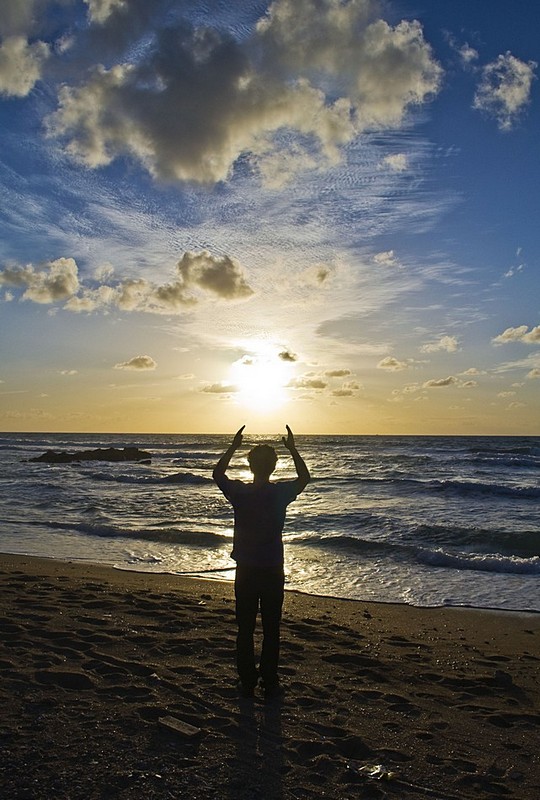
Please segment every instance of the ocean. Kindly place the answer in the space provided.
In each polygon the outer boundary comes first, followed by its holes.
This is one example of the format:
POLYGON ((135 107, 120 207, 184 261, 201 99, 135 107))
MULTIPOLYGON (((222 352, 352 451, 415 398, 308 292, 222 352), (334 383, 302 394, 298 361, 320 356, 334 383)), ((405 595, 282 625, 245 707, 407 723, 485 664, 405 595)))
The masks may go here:
MULTIPOLYGON (((287 588, 318 595, 425 606, 458 606, 540 612, 540 437, 297 436, 297 444, 311 471, 312 481, 302 495, 290 506, 284 534, 287 588)), ((231 508, 211 479, 212 468, 232 437, 228 435, 10 434, 0 434, 0 551, 111 565, 123 569, 233 579, 231 508), (151 464, 84 461, 70 464, 31 463, 27 460, 49 449, 63 451, 134 446, 152 452, 151 464)), ((250 480, 246 457, 249 446, 263 441, 278 445, 279 459, 275 479, 294 477, 292 461, 277 436, 244 436, 244 444, 231 463, 230 476, 250 480)))

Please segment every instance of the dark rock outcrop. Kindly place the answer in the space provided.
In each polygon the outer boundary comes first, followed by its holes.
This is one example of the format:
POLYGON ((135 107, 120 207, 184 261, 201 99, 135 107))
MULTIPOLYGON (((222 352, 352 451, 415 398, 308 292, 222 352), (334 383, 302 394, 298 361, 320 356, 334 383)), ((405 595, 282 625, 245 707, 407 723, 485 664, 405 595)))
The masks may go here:
POLYGON ((151 453, 140 450, 135 447, 125 447, 121 449, 112 447, 110 448, 100 448, 92 450, 86 450, 75 452, 66 452, 49 450, 39 456, 27 460, 31 462, 58 463, 69 463, 83 461, 107 461, 116 462, 137 461, 143 463, 149 463, 151 460, 151 453))

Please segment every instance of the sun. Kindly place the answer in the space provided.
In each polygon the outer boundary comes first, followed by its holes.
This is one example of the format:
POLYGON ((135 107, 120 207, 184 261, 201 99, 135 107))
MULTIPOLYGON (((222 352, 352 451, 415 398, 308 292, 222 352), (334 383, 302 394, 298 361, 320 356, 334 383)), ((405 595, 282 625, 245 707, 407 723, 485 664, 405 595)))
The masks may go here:
POLYGON ((237 388, 236 398, 238 403, 253 412, 266 413, 276 410, 284 405, 289 399, 287 387, 291 377, 291 365, 281 358, 277 349, 261 344, 252 355, 246 355, 232 364, 231 369, 231 381, 237 388))

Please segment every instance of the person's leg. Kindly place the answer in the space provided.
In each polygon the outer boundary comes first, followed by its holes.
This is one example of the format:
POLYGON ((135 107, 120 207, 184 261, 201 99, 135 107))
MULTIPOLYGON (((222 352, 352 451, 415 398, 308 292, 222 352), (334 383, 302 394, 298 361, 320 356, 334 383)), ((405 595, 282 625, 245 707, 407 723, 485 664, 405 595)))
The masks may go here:
POLYGON ((278 673, 278 668, 280 645, 280 625, 284 594, 284 574, 282 569, 267 569, 260 581, 260 593, 261 613, 263 632, 263 640, 260 664, 260 673, 266 690, 270 690, 279 684, 278 673))
POLYGON ((258 674, 255 664, 254 647, 253 638, 258 610, 259 598, 257 582, 253 580, 252 570, 245 567, 237 567, 235 581, 236 619, 238 628, 236 645, 237 665, 238 674, 243 687, 247 690, 256 686, 258 674))

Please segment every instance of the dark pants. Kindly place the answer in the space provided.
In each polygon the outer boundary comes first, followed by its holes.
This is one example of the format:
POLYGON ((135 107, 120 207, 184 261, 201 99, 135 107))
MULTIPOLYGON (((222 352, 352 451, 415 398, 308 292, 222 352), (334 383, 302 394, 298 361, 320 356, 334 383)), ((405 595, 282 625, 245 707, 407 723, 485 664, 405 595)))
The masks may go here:
POLYGON ((241 682, 246 686, 255 686, 259 673, 266 686, 276 685, 278 681, 277 667, 279 659, 281 614, 284 596, 284 573, 282 567, 271 567, 267 568, 243 566, 237 566, 235 580, 236 618, 238 627, 237 640, 237 668, 241 682), (254 633, 259 606, 261 614, 263 637, 259 671, 256 667, 254 649, 254 633))

